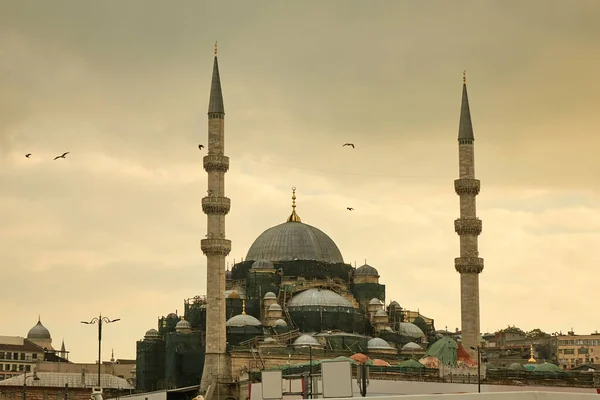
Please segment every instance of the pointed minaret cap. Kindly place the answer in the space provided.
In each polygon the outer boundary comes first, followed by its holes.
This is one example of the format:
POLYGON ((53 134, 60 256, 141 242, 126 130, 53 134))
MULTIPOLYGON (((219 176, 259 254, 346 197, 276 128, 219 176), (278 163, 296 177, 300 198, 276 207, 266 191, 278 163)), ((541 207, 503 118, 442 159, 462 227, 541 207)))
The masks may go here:
POLYGON ((65 353, 66 351, 64 340, 64 337, 62 340, 61 349, 61 353, 65 353))
POLYGON ((217 42, 215 42, 214 51, 214 61, 210 95, 208 113, 217 113, 224 114, 224 107, 223 98, 218 65, 217 54, 217 42))
POLYGON ((467 143, 471 143, 474 141, 474 137, 469 105, 466 82, 466 69, 463 73, 463 84, 462 99, 460 117, 458 138, 459 142, 467 143))
POLYGON ((292 187, 293 194, 292 195, 292 212, 290 216, 288 217, 287 222, 301 222, 301 220, 300 218, 295 211, 296 205, 295 201, 296 199, 295 193, 296 189, 295 187, 292 187))

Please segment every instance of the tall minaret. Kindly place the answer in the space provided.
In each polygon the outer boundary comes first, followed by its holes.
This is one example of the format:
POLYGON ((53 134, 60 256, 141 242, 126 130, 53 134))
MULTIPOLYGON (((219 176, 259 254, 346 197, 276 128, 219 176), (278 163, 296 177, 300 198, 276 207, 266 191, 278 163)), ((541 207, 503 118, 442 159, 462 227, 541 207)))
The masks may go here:
POLYGON ((231 241, 225 238, 225 217, 230 209, 230 199, 225 196, 224 176, 229 167, 229 158, 224 155, 224 108, 217 56, 217 46, 215 42, 214 53, 214 62, 208 112, 208 153, 203 160, 203 166, 208 175, 208 189, 207 196, 202 199, 202 208, 207 217, 207 233, 206 238, 201 240, 201 250, 207 257, 207 279, 206 350, 204 369, 200 387, 200 392, 205 393, 209 388, 215 398, 227 397, 222 384, 231 381, 231 371, 229 358, 226 351, 226 308, 224 295, 225 289, 225 258, 231 251, 231 241))
POLYGON ((480 342, 479 276, 483 269, 483 259, 479 258, 478 245, 478 237, 482 230, 482 221, 476 217, 476 198, 480 190, 480 181, 475 179, 474 144, 474 138, 466 85, 466 70, 463 74, 463 87, 458 138, 459 148, 459 174, 460 178, 454 181, 455 191, 460 197, 460 218, 454 222, 456 232, 460 238, 460 257, 455 259, 455 268, 460 274, 461 302, 461 314, 462 346, 472 355, 477 353, 470 347, 477 347, 480 342))

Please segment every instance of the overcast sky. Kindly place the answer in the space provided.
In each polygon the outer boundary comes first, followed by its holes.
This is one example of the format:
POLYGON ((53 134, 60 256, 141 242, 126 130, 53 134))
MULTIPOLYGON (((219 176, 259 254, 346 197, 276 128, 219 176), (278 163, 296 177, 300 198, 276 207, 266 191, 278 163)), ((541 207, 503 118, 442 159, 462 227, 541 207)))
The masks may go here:
POLYGON ((135 344, 148 328, 156 328, 158 316, 183 309, 183 299, 205 293, 206 260, 199 245, 207 230, 200 203, 208 187, 198 143, 207 143, 207 112, 214 40, 219 40, 219 58, 226 113, 226 154, 232 159, 225 192, 233 201, 226 234, 234 242, 229 262, 243 258, 254 239, 266 229, 284 221, 291 211, 291 186, 297 186, 297 211, 303 221, 324 230, 338 245, 346 262, 374 265, 387 287, 387 299, 435 319, 437 329, 454 329, 460 325, 459 276, 454 267, 460 244, 452 225, 460 210, 452 181, 458 177, 457 133, 463 68, 467 70, 476 149, 476 176, 483 182, 477 211, 484 224, 479 247, 486 266, 481 276, 481 329, 490 332, 513 324, 522 328, 587 334, 600 328, 595 297, 598 290, 600 227, 600 133, 600 53, 598 49, 600 4, 597 0, 545 1, 352 1, 144 1, 3 0, 0 23, 0 265, 2 269, 2 335, 26 335, 40 313, 58 348, 63 337, 73 361, 95 361, 96 330, 78 322, 102 314, 122 321, 105 328, 103 358, 135 358, 135 344), (342 148, 344 141, 356 143, 356 149, 342 148), (51 159, 69 150, 67 159, 51 159))

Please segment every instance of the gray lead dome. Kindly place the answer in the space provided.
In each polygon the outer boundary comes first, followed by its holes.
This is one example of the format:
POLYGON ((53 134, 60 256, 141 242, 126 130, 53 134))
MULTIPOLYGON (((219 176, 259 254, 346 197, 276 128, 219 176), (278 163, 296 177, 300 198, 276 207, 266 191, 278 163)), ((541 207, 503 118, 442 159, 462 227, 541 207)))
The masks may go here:
POLYGON ((343 258, 339 249, 332 239, 322 231, 310 225, 299 222, 292 221, 283 223, 268 229, 261 234, 254 242, 251 246, 247 254, 246 259, 255 261, 263 259, 275 262, 279 261, 310 260, 319 261, 329 263, 343 263, 343 258))
POLYGON ((328 307, 338 307, 353 308, 353 304, 351 302, 340 295, 332 291, 323 289, 308 289, 292 297, 288 304, 288 308, 321 306, 328 307))
POLYGON ((42 324, 40 320, 38 320, 37 324, 29 330, 28 334, 27 335, 27 339, 51 339, 51 336, 49 330, 45 327, 42 324))

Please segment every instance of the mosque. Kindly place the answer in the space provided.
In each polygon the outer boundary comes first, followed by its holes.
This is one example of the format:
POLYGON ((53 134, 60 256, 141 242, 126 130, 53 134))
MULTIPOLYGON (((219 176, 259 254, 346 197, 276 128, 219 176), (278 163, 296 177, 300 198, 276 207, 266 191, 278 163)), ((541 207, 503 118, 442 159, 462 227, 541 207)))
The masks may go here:
MULTIPOLYGON (((225 236, 226 216, 230 212, 231 200, 225 196, 225 175, 229 168, 229 157, 225 156, 225 111, 217 56, 216 45, 208 110, 208 144, 203 166, 208 175, 208 195, 202 199, 202 210, 207 216, 207 235, 201 242, 201 249, 207 258, 207 293, 184 301, 184 315, 173 313, 159 319, 157 329, 150 329, 137 344, 136 369, 136 390, 145 391, 193 387, 208 399, 215 393, 217 399, 240 398, 239 384, 253 372, 291 363, 319 359, 365 355, 372 359, 397 360, 425 354, 428 345, 437 339, 433 320, 413 311, 403 309, 399 303, 387 298, 385 287, 376 268, 366 264, 356 268, 346 263, 336 243, 323 231, 302 221, 296 209, 296 189, 292 187, 292 210, 287 219, 261 233, 250 247, 244 260, 226 269, 226 258, 231 250, 231 242, 225 236)), ((474 139, 466 87, 466 77, 463 75, 463 93, 458 137, 460 176, 454 183, 456 193, 460 198, 461 217, 455 221, 455 232, 460 236, 460 256, 455 259, 455 268, 460 274, 462 343, 467 353, 472 353, 480 343, 479 320, 479 275, 483 269, 483 259, 479 257, 477 240, 483 223, 476 215, 476 199, 481 185, 474 172, 474 139)))
MULTIPOLYGON (((403 309, 397 301, 386 302, 386 291, 376 267, 366 264, 356 268, 345 262, 338 246, 328 235, 319 229, 302 221, 296 209, 296 191, 293 187, 291 213, 284 222, 268 229, 258 236, 250 247, 244 260, 225 272, 226 333, 227 349, 231 357, 231 376, 235 381, 245 372, 287 363, 293 358, 297 362, 313 357, 324 358, 362 353, 375 358, 400 359, 424 353, 428 343, 436 340, 434 321, 415 311, 403 309)), ((137 344, 136 389, 144 391, 167 389, 196 385, 202 373, 205 343, 207 300, 202 295, 184 301, 184 314, 171 313, 158 320, 158 329, 150 329, 137 344)))

